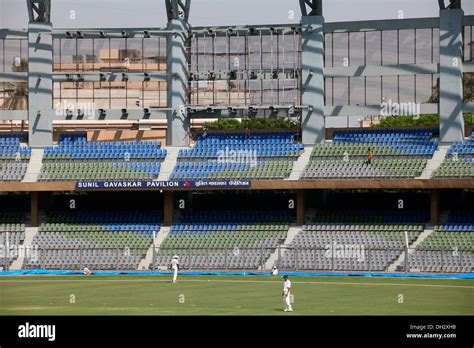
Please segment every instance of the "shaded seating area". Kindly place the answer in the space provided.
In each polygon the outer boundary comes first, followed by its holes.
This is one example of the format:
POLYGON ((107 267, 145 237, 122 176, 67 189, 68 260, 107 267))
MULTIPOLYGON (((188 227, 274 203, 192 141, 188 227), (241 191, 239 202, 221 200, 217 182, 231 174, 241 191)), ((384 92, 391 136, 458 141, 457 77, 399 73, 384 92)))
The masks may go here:
POLYGON ((159 233, 161 222, 161 213, 157 212, 118 212, 102 213, 90 212, 70 213, 66 212, 52 214, 47 217, 47 221, 41 224, 33 242, 39 249, 39 257, 36 261, 27 260, 23 268, 66 269, 81 269, 85 267, 97 270, 136 270, 140 261, 146 253, 153 240, 153 235, 159 233))
POLYGON ((220 212, 187 213, 182 216, 180 220, 172 225, 169 234, 157 252, 155 258, 155 268, 168 267, 174 254, 179 255, 180 266, 185 269, 246 269, 255 270, 262 266, 277 246, 280 240, 285 238, 292 219, 287 212, 249 211, 224 211, 220 212))

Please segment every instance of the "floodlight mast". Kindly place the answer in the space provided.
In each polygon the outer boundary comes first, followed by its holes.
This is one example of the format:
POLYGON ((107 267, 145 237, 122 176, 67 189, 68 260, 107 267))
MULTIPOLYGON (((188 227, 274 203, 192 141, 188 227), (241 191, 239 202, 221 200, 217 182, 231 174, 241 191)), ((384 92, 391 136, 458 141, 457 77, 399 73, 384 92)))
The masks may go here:
POLYGON ((322 10, 322 0, 299 0, 302 16, 322 16, 323 11, 322 10))
POLYGON ((188 23, 191 0, 165 0, 166 9, 167 13, 168 21, 172 20, 173 19, 180 19, 188 23))
POLYGON ((51 11, 51 0, 27 0, 27 5, 29 18, 29 22, 51 23, 50 17, 51 11))

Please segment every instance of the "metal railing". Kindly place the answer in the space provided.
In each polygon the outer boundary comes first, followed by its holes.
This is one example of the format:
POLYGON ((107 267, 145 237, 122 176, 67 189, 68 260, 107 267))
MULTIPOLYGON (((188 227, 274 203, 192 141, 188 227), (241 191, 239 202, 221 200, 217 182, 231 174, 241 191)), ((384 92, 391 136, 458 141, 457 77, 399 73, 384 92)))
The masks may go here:
POLYGON ((184 247, 180 248, 154 247, 146 248, 125 247, 121 248, 101 247, 51 248, 34 246, 26 250, 17 245, 9 246, 8 250, 4 245, 0 247, 0 266, 5 270, 11 269, 13 261, 21 260, 15 265, 27 269, 81 270, 86 267, 92 270, 139 270, 162 271, 169 270, 171 260, 174 255, 178 256, 181 271, 204 270, 269 270, 275 265, 282 271, 315 271, 342 272, 346 271, 381 272, 437 272, 441 273, 472 272, 474 268, 474 250, 418 250, 403 248, 371 248, 362 246, 313 248, 279 246, 275 248, 262 247, 246 248, 231 247, 225 248, 210 247, 206 248, 184 247))

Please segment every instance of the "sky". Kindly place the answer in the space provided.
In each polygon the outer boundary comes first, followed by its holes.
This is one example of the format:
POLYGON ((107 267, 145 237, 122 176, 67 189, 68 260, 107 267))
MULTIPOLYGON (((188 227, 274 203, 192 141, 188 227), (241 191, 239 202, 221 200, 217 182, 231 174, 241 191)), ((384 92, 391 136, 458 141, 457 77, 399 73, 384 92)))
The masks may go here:
MULTIPOLYGON (((52 0, 52 18, 53 26, 57 28, 83 28, 164 27, 166 23, 166 17, 164 0, 52 0)), ((236 25, 246 25, 296 23, 300 21, 301 15, 298 0, 191 0, 190 23, 194 26, 236 25)), ((325 22, 351 21, 382 19, 397 19, 400 15, 404 18, 437 17, 439 13, 438 0, 322 0, 325 22)), ((28 23, 26 0, 0 0, 0 28, 26 28, 28 23)), ((463 0, 463 8, 466 15, 474 15, 474 0, 463 0)))

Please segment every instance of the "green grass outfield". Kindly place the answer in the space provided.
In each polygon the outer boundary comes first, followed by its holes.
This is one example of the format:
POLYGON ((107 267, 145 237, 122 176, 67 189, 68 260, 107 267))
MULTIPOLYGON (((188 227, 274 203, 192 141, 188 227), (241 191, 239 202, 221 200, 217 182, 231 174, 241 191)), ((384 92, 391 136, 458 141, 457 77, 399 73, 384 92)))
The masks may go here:
POLYGON ((0 276, 0 315, 288 315, 474 315, 474 280, 443 279, 347 277, 291 277, 294 296, 294 313, 284 313, 281 296, 283 281, 280 277, 246 276, 210 276, 180 275, 177 284, 172 284, 169 276, 126 275, 86 276, 0 276), (402 295, 403 303, 398 302, 402 295))

